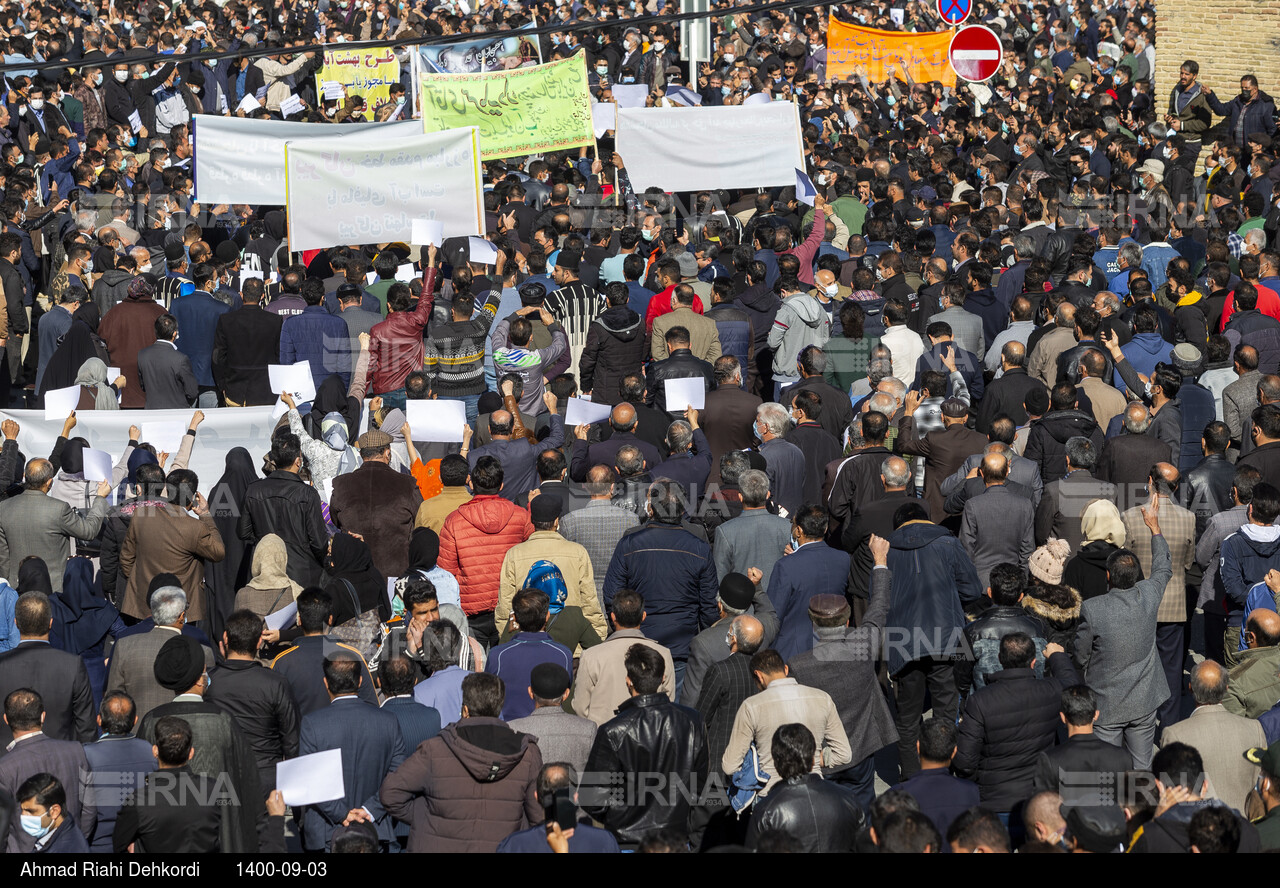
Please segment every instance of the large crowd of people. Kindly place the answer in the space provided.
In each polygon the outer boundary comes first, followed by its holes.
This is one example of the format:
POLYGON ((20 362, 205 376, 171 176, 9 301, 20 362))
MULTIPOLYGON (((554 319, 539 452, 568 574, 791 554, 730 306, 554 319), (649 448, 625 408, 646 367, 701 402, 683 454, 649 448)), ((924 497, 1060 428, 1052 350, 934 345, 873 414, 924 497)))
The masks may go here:
POLYGON ((1 7, 0 199, 0 578, 0 831, 9 852, 179 853, 752 851, 1227 853, 1280 849, 1280 183, 1274 102, 1251 72, 1230 85, 1201 83, 1194 58, 1155 92, 1156 12, 1149 0, 976 3, 972 18, 1000 34, 1005 57, 987 84, 916 82, 907 67, 829 79, 826 15, 890 33, 942 28, 925 3, 714 4, 709 62, 688 63, 672 1, 149 3, 22 0, 1 7), (682 193, 634 189, 610 130, 593 147, 484 163, 484 211, 497 262, 479 263, 466 238, 291 250, 284 207, 196 203, 191 131, 202 114, 335 124, 414 118, 414 44, 470 40, 520 28, 546 61, 585 52, 593 99, 610 103, 615 85, 647 85, 649 106, 794 103, 812 185, 682 193), (403 75, 384 101, 319 86, 324 46, 349 40, 393 47, 403 75), (226 448, 204 423, 222 411, 278 405, 261 449, 226 448), (461 401, 461 443, 416 439, 410 401, 461 401), (106 464, 75 428, 90 410, 138 417, 106 464), (180 447, 142 440, 149 410, 191 411, 180 447), (274 390, 270 366, 307 363, 315 397, 274 390), (60 430, 36 408, 78 386, 60 430), (22 452, 23 424, 43 424, 51 452, 22 452), (197 476, 193 452, 226 458, 221 478, 197 476))

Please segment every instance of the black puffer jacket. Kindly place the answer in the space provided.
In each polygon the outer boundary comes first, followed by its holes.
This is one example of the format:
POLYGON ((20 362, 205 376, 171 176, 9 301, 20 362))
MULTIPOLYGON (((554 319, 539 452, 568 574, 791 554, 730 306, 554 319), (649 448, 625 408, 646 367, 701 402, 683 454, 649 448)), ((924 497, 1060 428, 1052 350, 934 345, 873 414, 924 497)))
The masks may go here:
POLYGON ((1105 442, 1103 431, 1098 426, 1092 415, 1076 409, 1051 411, 1031 427, 1024 456, 1039 464, 1043 483, 1047 484, 1066 475, 1066 441, 1075 435, 1091 439, 1095 453, 1100 453, 1105 442))
MULTIPOLYGON (((999 641, 1006 635, 1021 631, 1034 639, 1045 639, 1045 629, 1041 622, 1019 606, 1002 606, 996 605, 989 608, 976 619, 965 626, 964 631, 965 639, 975 659, 966 659, 956 663, 957 688, 964 692, 974 685, 975 672, 978 676, 976 683, 981 686, 991 681, 992 674, 1000 669, 998 661, 993 662, 992 653, 998 653, 999 641)), ((1043 673, 1043 668, 1036 669, 1038 675, 1043 673)))
POLYGON ((610 308, 593 321, 588 329, 586 341, 579 363, 580 387, 583 392, 591 392, 594 402, 615 405, 621 400, 619 384, 623 376, 640 371, 645 355, 644 318, 623 305, 610 308))
POLYGON ((753 849, 760 835, 771 830, 783 831, 800 841, 804 853, 841 853, 854 851, 857 837, 864 827, 865 815, 851 792, 840 785, 826 781, 819 774, 809 773, 799 777, 793 777, 775 786, 767 797, 755 806, 748 829, 746 846, 753 849))
POLYGON ((1030 668, 1005 669, 993 675, 989 684, 972 695, 964 706, 953 766, 956 775, 972 779, 979 785, 983 806, 999 813, 1010 812, 1015 804, 1032 796, 1036 765, 1040 754, 1054 745, 1059 719, 1061 691, 1066 687, 1080 683, 1080 678, 1069 656, 1056 652, 1049 660, 1050 676, 1038 680, 1030 668))
POLYGON ((584 771, 593 777, 590 788, 585 781, 579 789, 579 803, 584 810, 613 832, 621 842, 638 842, 654 830, 668 828, 688 832, 691 808, 688 799, 698 799, 708 775, 709 764, 705 725, 698 711, 671 702, 665 693, 632 696, 619 707, 617 716, 599 728, 584 771), (664 791, 620 804, 612 803, 612 784, 607 776, 641 772, 662 776, 664 791), (687 791, 673 791, 679 781, 687 791))

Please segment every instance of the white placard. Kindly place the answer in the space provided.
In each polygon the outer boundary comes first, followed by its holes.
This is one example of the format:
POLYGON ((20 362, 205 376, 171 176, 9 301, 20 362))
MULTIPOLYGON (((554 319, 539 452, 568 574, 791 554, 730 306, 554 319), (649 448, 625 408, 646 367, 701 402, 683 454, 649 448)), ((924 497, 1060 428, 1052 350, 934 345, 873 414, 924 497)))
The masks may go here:
POLYGON ((48 391, 45 396, 44 416, 46 420, 63 421, 75 409, 80 397, 81 386, 74 385, 64 388, 48 391))
POLYGON ((266 616, 264 620, 267 627, 276 631, 282 631, 296 622, 297 608, 296 600, 293 600, 280 609, 266 616))
POLYGON ((280 102, 280 113, 286 117, 290 115, 304 110, 304 105, 301 99, 295 94, 291 94, 280 102))
MULTIPOLYGON (((475 126, 423 134, 420 121, 407 121, 420 129, 415 135, 388 139, 380 132, 356 139, 344 135, 321 140, 290 141, 286 143, 288 234, 289 248, 296 251, 330 247, 341 244, 410 241, 414 219, 435 217, 443 223, 445 237, 475 235, 485 231, 478 130, 475 126)), ((327 129, 346 130, 346 125, 327 129)), ((252 202, 264 203, 260 196, 252 202)))
POLYGON ((607 404, 598 404, 586 399, 576 398, 570 398, 565 411, 565 425, 570 428, 583 424, 589 424, 607 419, 611 415, 612 407, 607 404))
POLYGON ((614 84, 611 89, 618 108, 644 108, 648 97, 649 87, 644 84, 614 84))
POLYGON ((93 482, 102 481, 112 481, 114 465, 112 455, 106 451, 85 448, 82 452, 83 466, 83 475, 85 480, 93 482))
POLYGON ((409 283, 417 277, 417 273, 413 263, 406 263, 399 266, 395 274, 395 280, 400 282, 409 283))
POLYGON ((469 262, 488 265, 496 264, 498 253, 496 245, 484 238, 473 236, 468 238, 469 256, 469 262))
POLYGON ((343 83, 336 81, 327 81, 322 84, 324 95, 324 99, 328 101, 342 101, 344 97, 343 83))
POLYGON ((597 139, 604 136, 608 130, 616 128, 616 105, 608 102, 598 102, 592 106, 593 130, 597 139))
POLYGON ((262 107, 261 103, 254 95, 244 95, 236 110, 247 115, 257 110, 262 107))
POLYGON ((441 400, 411 400, 406 402, 406 418, 409 423, 414 441, 453 443, 463 442, 463 429, 466 423, 465 405, 461 400, 441 400))
MULTIPOLYGON (((197 198, 199 202, 218 203, 285 204, 287 199, 285 184, 285 142, 312 140, 328 144, 336 138, 355 136, 367 144, 380 144, 383 138, 422 135, 422 122, 414 120, 340 125, 194 114, 194 166, 197 198)), ((249 97, 241 105, 252 103, 246 112, 256 110, 260 103, 249 97)))
POLYGON ((276 393, 288 392, 292 395, 296 403, 300 405, 315 399, 316 391, 309 362, 303 361, 288 365, 268 365, 269 381, 272 391, 276 393))
POLYGON ((186 430, 186 424, 182 422, 168 421, 144 421, 141 425, 141 442, 150 443, 159 452, 176 453, 181 446, 186 430))
POLYGON ((129 115, 128 120, 133 132, 137 133, 141 131, 143 127, 139 112, 136 110, 129 115))
POLYGON ((257 270, 241 268, 240 273, 240 286, 242 290, 246 280, 252 279, 265 280, 263 270, 257 270))
POLYGON ((107 383, 113 383, 122 375, 121 369, 118 367, 107 367, 107 383))
POLYGON ((418 245, 433 245, 438 247, 442 245, 444 237, 443 232, 443 224, 440 220, 432 219, 414 219, 411 228, 411 243, 418 245))
POLYGON ((276 783, 286 805, 295 807, 340 799, 346 795, 342 765, 342 750, 331 749, 278 762, 276 783))
POLYGON ((664 380, 664 387, 666 399, 666 410, 671 413, 682 413, 688 406, 700 410, 704 408, 705 400, 705 380, 701 377, 669 379, 664 380))
POLYGON ((794 185, 796 169, 805 168, 798 113, 791 102, 772 102, 755 107, 727 106, 687 108, 618 108, 616 133, 617 151, 626 159, 628 175, 637 193, 654 185, 666 191, 693 191, 794 185))
POLYGON ((375 271, 369 271, 366 275, 366 279, 367 285, 372 285, 375 281, 377 279, 377 275, 375 271))

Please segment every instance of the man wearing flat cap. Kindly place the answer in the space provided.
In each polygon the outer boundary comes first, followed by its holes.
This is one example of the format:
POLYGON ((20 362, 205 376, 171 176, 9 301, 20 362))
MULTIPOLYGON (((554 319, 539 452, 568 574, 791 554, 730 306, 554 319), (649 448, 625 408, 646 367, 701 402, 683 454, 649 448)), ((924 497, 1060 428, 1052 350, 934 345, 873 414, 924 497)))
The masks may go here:
POLYGON ((165 716, 176 716, 190 724, 194 753, 190 765, 192 773, 213 778, 229 800, 221 822, 221 848, 224 852, 253 853, 259 849, 259 834, 266 826, 266 813, 253 750, 232 716, 215 704, 204 701, 209 679, 202 646, 189 636, 177 635, 163 645, 156 657, 154 668, 155 680, 164 688, 176 694, 173 702, 156 707, 145 717, 136 735, 152 744, 156 743, 156 725, 165 716))
POLYGON ((814 638, 812 649, 790 658, 790 674, 803 685, 826 691, 834 702, 849 743, 852 765, 840 771, 827 772, 828 778, 848 786, 865 810, 874 799, 874 755, 882 748, 898 740, 898 733, 876 676, 876 665, 882 630, 886 623, 890 601, 891 574, 887 564, 889 544, 887 539, 873 534, 868 543, 874 564, 871 570, 869 604, 856 629, 849 625, 852 613, 847 596, 828 594, 813 595, 808 601, 808 614, 814 638))
POLYGON ((353 472, 335 477, 330 504, 331 518, 339 529, 361 535, 370 547, 375 566, 385 577, 402 577, 408 568, 409 544, 415 517, 423 499, 416 482, 411 475, 401 474, 390 467, 391 435, 379 429, 371 429, 359 437, 357 444, 363 464, 353 472))

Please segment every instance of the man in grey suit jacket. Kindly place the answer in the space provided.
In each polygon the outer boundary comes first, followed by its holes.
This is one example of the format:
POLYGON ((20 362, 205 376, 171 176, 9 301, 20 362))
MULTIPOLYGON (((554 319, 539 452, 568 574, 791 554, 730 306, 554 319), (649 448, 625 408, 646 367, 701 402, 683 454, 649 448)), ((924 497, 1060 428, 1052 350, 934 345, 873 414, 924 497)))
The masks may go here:
MULTIPOLYGON (((51 463, 46 459, 36 458, 28 461, 25 472, 23 492, 0 503, 0 576, 16 579, 20 562, 28 556, 38 556, 48 565, 53 593, 61 592, 65 566, 71 554, 71 538, 90 539, 96 537, 108 512, 107 496, 113 486, 107 481, 98 482, 96 496, 86 516, 80 516, 65 502, 48 496, 56 473, 51 463)), ((135 426, 131 431, 131 443, 136 443, 138 432, 135 426)))
POLYGON ((991 569, 998 563, 1026 564, 1035 548, 1033 530, 1034 508, 1029 500, 1006 487, 1010 463, 1002 453, 989 453, 983 457, 980 469, 986 490, 965 503, 959 539, 977 570, 980 587, 986 587, 991 569))
MULTIPOLYGON (((509 721, 508 726, 515 732, 533 734, 545 762, 568 762, 580 773, 584 769, 594 741, 597 727, 594 721, 564 711, 562 705, 569 696, 570 678, 568 672, 560 665, 548 662, 535 666, 530 672, 530 683, 526 691, 535 703, 535 709, 530 715, 509 721)), ((511 693, 520 693, 514 687, 511 693)))
POLYGON ((963 304, 967 294, 962 287, 944 287, 940 299, 940 303, 944 310, 928 318, 927 324, 945 322, 951 327, 953 340, 958 347, 974 354, 982 362, 986 353, 986 343, 981 316, 963 309, 963 304))
POLYGON ((158 317, 154 323, 157 342, 138 352, 137 358, 140 387, 146 395, 145 409, 187 409, 194 403, 199 393, 198 383, 188 358, 177 349, 175 342, 177 335, 177 320, 167 313, 158 317))
MULTIPOLYGON (((92 794, 85 791, 90 772, 83 746, 78 742, 55 739, 43 733, 42 726, 45 716, 43 701, 38 693, 22 687, 4 698, 4 719, 15 738, 8 751, 0 760, 0 794, 13 795, 27 778, 40 773, 49 773, 57 777, 66 790, 67 801, 65 808, 86 838, 93 834, 96 823, 96 811, 92 794)), ((36 841, 22 829, 19 816, 11 819, 6 847, 8 853, 31 853, 36 841)))
POLYGON ((707 670, 713 664, 727 659, 732 653, 725 639, 730 624, 737 615, 750 614, 760 621, 763 627, 762 648, 770 646, 779 632, 779 619, 775 608, 767 594, 760 568, 754 567, 748 569, 746 578, 740 573, 722 573, 717 598, 717 607, 721 617, 716 623, 699 633, 691 642, 684 683, 681 690, 681 703, 692 707, 698 699, 707 670))
POLYGON ((1191 671, 1190 686, 1197 707, 1187 719, 1164 728, 1161 737, 1161 747, 1174 743, 1184 743, 1197 749, 1200 754, 1213 796, 1242 812, 1249 792, 1254 788, 1260 769, 1244 757, 1245 751, 1267 745, 1264 731, 1259 721, 1228 712, 1222 704, 1228 689, 1228 671, 1213 660, 1204 660, 1191 671))
MULTIPOLYGON (((175 694, 160 685, 154 673, 154 665, 160 650, 167 641, 182 633, 186 611, 186 598, 182 590, 174 585, 158 588, 151 596, 149 601, 156 627, 146 633, 127 636, 119 640, 113 648, 105 692, 124 691, 135 701, 138 724, 156 707, 173 702, 175 694)), ((213 669, 214 663, 212 651, 204 646, 206 668, 213 669)))
POLYGON ((1071 546, 1072 553, 1078 552, 1084 541, 1081 521, 1085 508, 1095 499, 1115 500, 1115 486, 1109 482, 1097 480, 1092 473, 1097 461, 1097 455, 1090 439, 1082 436, 1073 436, 1066 441, 1066 475, 1045 485, 1044 494, 1037 509, 1035 521, 1035 541, 1037 546, 1042 545, 1051 537, 1067 541, 1071 546))
POLYGON ((1125 748, 1133 758, 1135 770, 1147 770, 1151 765, 1157 710, 1170 694, 1156 647, 1156 626, 1158 610, 1173 572, 1169 547, 1160 530, 1158 496, 1142 509, 1143 521, 1152 533, 1152 576, 1140 582, 1141 569, 1137 556, 1125 548, 1111 554, 1107 564, 1109 593, 1083 602, 1074 653, 1086 683, 1097 693, 1100 715, 1094 731, 1098 739, 1117 744, 1122 736, 1125 748))

